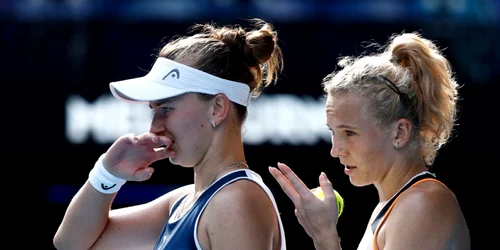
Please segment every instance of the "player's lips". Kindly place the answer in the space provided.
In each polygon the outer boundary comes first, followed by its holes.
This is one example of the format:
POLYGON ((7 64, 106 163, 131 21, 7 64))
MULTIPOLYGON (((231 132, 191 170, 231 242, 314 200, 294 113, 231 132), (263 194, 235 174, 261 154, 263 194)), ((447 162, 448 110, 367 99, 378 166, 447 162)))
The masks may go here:
POLYGON ((355 166, 343 165, 345 166, 344 171, 345 174, 348 175, 352 173, 352 171, 356 168, 355 166))

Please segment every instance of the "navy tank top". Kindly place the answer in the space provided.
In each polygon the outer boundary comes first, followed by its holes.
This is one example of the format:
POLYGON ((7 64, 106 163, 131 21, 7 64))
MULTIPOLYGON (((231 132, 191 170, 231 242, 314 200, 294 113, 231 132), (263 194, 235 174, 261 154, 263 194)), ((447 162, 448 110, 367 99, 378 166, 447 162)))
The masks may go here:
MULTIPOLYGON (((263 182, 261 177, 256 173, 251 170, 244 169, 242 170, 236 170, 225 175, 208 187, 195 202, 191 208, 183 215, 178 220, 172 221, 172 218, 169 216, 157 241, 154 250, 202 250, 197 238, 197 229, 199 220, 203 211, 213 196, 221 189, 225 186, 233 182, 241 179, 245 179, 253 181, 259 185, 267 194, 272 202, 278 216, 281 239, 281 249, 286 250, 286 244, 283 226, 275 200, 273 195, 267 186, 263 182)), ((187 194, 178 199, 174 204, 170 212, 171 216, 177 210, 182 201, 187 195, 187 194)))

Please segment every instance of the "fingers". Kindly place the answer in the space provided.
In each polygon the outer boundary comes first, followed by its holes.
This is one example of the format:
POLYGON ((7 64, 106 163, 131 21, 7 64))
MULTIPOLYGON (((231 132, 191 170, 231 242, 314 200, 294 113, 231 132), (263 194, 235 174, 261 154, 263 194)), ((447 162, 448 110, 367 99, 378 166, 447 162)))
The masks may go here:
POLYGON ((163 145, 168 146, 171 144, 172 144, 172 140, 169 138, 165 136, 162 136, 151 133, 147 133, 137 136, 137 139, 140 145, 144 145, 153 144, 157 146, 159 146, 163 145))
POLYGON ((295 173, 286 165, 282 163, 278 163, 279 168, 283 174, 293 187, 293 188, 300 196, 304 197, 313 196, 310 190, 295 173))
POLYGON ((173 140, 165 136, 162 136, 151 133, 145 133, 138 136, 137 136, 133 134, 129 134, 125 136, 134 146, 139 147, 148 145, 154 148, 162 146, 167 146, 167 147, 173 144, 173 140))
POLYGON ((282 189, 287 196, 289 197, 296 207, 299 203, 300 201, 300 197, 286 177, 277 169, 273 167, 268 167, 269 171, 279 184, 282 189))
POLYGON ((155 155, 156 160, 159 160, 171 157, 175 157, 176 153, 169 147, 159 147, 161 148, 156 148, 154 149, 155 155))
POLYGON ((330 202, 334 202, 336 198, 334 193, 333 186, 324 172, 323 171, 320 175, 319 180, 320 185, 323 191, 325 199, 325 201, 330 202))
POLYGON ((291 200, 294 203, 295 207, 300 207, 303 199, 307 199, 315 196, 312 193, 302 181, 299 177, 297 177, 293 171, 289 167, 282 163, 278 163, 279 170, 273 167, 269 167, 269 171, 278 182, 282 189, 285 193, 291 200))
POLYGON ((150 133, 145 133, 147 134, 143 134, 139 136, 138 137, 139 143, 142 145, 146 145, 152 143, 156 144, 160 142, 160 140, 158 136, 154 134, 150 133))

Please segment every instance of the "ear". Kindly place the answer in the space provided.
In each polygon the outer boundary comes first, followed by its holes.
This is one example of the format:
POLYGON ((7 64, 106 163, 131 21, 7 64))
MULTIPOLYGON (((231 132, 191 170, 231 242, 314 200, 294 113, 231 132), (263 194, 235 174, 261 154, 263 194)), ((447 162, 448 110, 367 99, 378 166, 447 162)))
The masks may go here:
POLYGON ((211 119, 214 121, 216 126, 218 125, 225 119, 229 112, 231 105, 231 101, 223 94, 217 94, 212 100, 211 119))
POLYGON ((410 120, 406 118, 401 118, 396 121, 396 127, 395 136, 393 142, 394 147, 397 149, 404 147, 409 141, 411 136, 412 128, 413 130, 412 124, 410 120))

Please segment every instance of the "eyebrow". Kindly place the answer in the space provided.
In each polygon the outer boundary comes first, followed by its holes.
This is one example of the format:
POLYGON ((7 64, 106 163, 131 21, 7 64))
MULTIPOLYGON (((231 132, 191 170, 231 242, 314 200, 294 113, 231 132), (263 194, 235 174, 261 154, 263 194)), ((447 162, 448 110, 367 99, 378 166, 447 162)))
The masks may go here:
POLYGON ((167 102, 166 100, 162 100, 158 101, 153 101, 152 103, 159 106, 160 105, 161 105, 167 102))
POLYGON ((358 127, 348 125, 342 124, 343 125, 338 125, 337 128, 350 129, 358 129, 358 127))
POLYGON ((153 101, 148 104, 148 105, 150 109, 154 109, 153 108, 151 104, 151 103, 155 105, 156 106, 160 106, 164 103, 166 102, 164 101, 153 101))
POLYGON ((156 106, 160 106, 166 103, 173 101, 175 97, 171 97, 173 98, 164 99, 155 101, 151 101, 149 105, 149 106, 152 110, 151 102, 152 103, 156 106))
MULTIPOLYGON (((343 124, 336 126, 336 128, 345 129, 358 129, 358 127, 348 125, 344 124, 343 124)), ((331 130, 331 127, 327 124, 326 124, 329 129, 331 130)))

